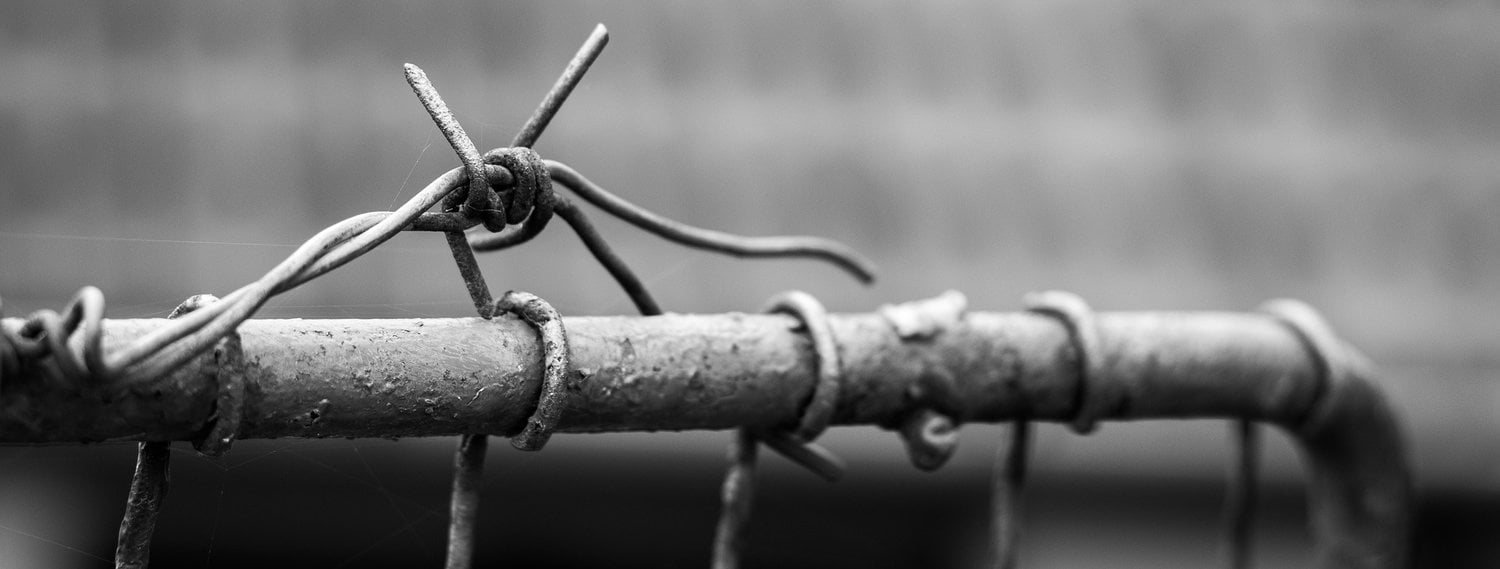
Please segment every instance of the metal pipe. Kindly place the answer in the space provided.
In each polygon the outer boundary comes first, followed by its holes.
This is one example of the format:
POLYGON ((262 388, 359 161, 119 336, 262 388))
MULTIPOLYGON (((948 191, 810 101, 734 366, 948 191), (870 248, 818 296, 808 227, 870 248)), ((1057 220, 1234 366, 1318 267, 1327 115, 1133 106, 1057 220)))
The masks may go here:
MULTIPOLYGON (((1097 321, 1102 359, 1089 389, 1106 388, 1113 398, 1098 414, 1101 420, 1240 418, 1279 425, 1296 439, 1310 471, 1310 512, 1322 567, 1399 567, 1405 565, 1411 510, 1410 469, 1398 425, 1360 355, 1344 346, 1335 357, 1309 348, 1319 346, 1275 316, 1245 313, 1100 313, 1097 321)), ((520 432, 542 389, 542 356, 535 332, 519 319, 249 320, 241 325, 246 393, 238 437, 414 437, 484 433, 507 436, 520 432)), ((574 432, 716 429, 793 426, 818 381, 814 350, 792 316, 733 314, 639 317, 584 317, 564 319, 574 365, 558 430, 574 432)), ((1079 364, 1068 331, 1053 318, 1036 314, 972 312, 920 334, 904 330, 883 312, 828 316, 844 365, 832 423, 896 426, 914 409, 933 409, 960 422, 1043 421, 1070 422, 1076 413, 1079 364)), ((216 362, 201 356, 163 379, 114 391, 107 385, 61 385, 53 363, 28 361, 0 389, 0 444, 50 444, 111 440, 189 440, 202 435, 214 414, 216 362)), ((119 346, 165 324, 166 320, 107 320, 105 346, 119 346)))

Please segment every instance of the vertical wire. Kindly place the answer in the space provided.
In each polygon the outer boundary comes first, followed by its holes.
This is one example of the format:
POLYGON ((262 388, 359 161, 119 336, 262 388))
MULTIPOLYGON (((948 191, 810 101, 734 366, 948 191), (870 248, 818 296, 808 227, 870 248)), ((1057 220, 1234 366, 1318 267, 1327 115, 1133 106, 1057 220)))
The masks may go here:
POLYGON ((468 434, 461 437, 458 450, 455 454, 454 467, 455 472, 451 495, 447 559, 445 567, 449 569, 467 569, 472 566, 475 532, 480 499, 480 491, 483 481, 483 469, 488 437, 483 434, 468 434))
POLYGON ((1013 569, 1017 566, 1023 494, 1027 470, 1032 425, 1026 420, 1017 420, 1012 423, 1012 440, 1008 449, 997 458, 992 496, 993 568, 998 569, 1013 569))
POLYGON ((466 236, 465 232, 445 232, 444 236, 467 290, 479 316, 486 319, 493 316, 493 299, 466 236))
POLYGON ((127 500, 126 508, 119 532, 115 557, 116 569, 145 569, 149 561, 151 539, 155 528, 158 514, 169 485, 170 441, 153 441, 139 443, 137 462, 127 500))
POLYGON ((1259 429, 1251 420, 1239 420, 1232 425, 1232 433, 1238 443, 1237 459, 1231 468, 1230 482, 1225 501, 1225 546, 1228 568, 1233 569, 1249 569, 1253 562, 1254 522, 1258 498, 1259 476, 1259 460, 1261 441, 1259 429))
POLYGON ((711 569, 738 569, 742 552, 744 548, 746 529, 751 513, 758 442, 750 428, 739 429, 730 449, 731 463, 722 486, 722 505, 714 542, 711 569))

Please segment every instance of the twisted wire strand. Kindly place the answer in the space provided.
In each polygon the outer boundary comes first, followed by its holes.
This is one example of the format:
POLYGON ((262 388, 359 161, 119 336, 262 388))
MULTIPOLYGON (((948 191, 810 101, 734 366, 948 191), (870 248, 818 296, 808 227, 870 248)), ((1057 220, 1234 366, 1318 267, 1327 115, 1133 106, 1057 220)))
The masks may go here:
MULTIPOLYGON (((117 569, 144 569, 148 566, 151 543, 161 506, 170 485, 170 441, 145 441, 138 444, 137 463, 127 497, 127 503, 118 534, 115 561, 117 569)), ((200 294, 188 298, 181 303, 169 314, 168 319, 176 319, 218 302, 212 295, 200 294)))
MULTIPOLYGON (((498 233, 506 223, 521 223, 539 233, 551 218, 553 201, 550 179, 539 155, 529 149, 608 40, 607 31, 601 24, 594 31, 516 138, 511 148, 492 151, 483 156, 484 168, 506 173, 508 179, 489 175, 486 189, 472 183, 462 206, 456 192, 444 199, 445 211, 458 210, 461 217, 473 217, 473 204, 484 202, 491 209, 483 212, 486 229, 498 233), (511 186, 504 197, 491 188, 511 186), (477 199, 479 190, 485 192, 485 200, 477 199)), ((552 432, 561 413, 561 400, 570 358, 560 318, 551 306, 535 296, 521 297, 512 291, 491 306, 491 294, 461 226, 448 228, 444 236, 480 317, 489 318, 501 311, 517 312, 541 334, 545 361, 545 383, 537 407, 520 436, 512 440, 513 446, 527 450, 539 450, 552 432)), ((474 558, 474 540, 488 437, 484 434, 463 435, 456 453, 446 565, 447 569, 469 569, 474 558)), ((472 158, 476 151, 424 75, 420 74, 425 86, 409 81, 466 166, 471 180, 482 174, 472 158), (452 125, 444 129, 443 114, 452 125)))
MULTIPOLYGON (((742 256, 804 256, 834 262, 868 284, 874 277, 873 264, 844 245, 825 239, 802 237, 747 238, 689 226, 646 211, 603 190, 564 164, 544 160, 530 148, 609 38, 602 24, 596 29, 510 147, 479 154, 424 72, 415 65, 405 65, 407 80, 464 165, 440 175, 395 211, 366 213, 350 217, 318 232, 262 277, 216 300, 194 297, 174 311, 168 323, 106 354, 103 345, 104 296, 94 287, 84 287, 61 313, 41 309, 25 319, 0 319, 0 384, 33 361, 56 368, 55 376, 66 382, 107 381, 111 388, 123 390, 162 377, 211 349, 219 368, 217 409, 204 439, 194 442, 199 451, 214 456, 227 450, 237 432, 245 386, 238 362, 243 356, 235 330, 271 298, 347 264, 403 231, 443 231, 479 315, 488 318, 501 311, 514 311, 540 329, 549 359, 559 354, 565 365, 549 367, 537 410, 513 444, 524 449, 541 448, 560 417, 566 377, 566 339, 555 311, 537 312, 541 299, 510 293, 494 304, 472 252, 507 248, 528 241, 544 229, 554 214, 561 216, 631 298, 642 315, 661 314, 660 307, 628 265, 616 255, 580 207, 553 192, 554 180, 574 190, 579 196, 641 228, 682 244, 742 256), (465 231, 483 224, 492 236, 465 235, 465 231), (520 224, 516 231, 500 233, 507 224, 520 224), (442 203, 441 213, 428 211, 442 203)), ((460 505, 477 506, 477 485, 482 468, 485 435, 471 435, 461 441, 454 497, 455 525, 450 528, 450 562, 466 566, 471 562, 473 517, 461 524, 460 505), (466 479, 472 492, 459 488, 466 479)), ((826 477, 837 478, 843 464, 825 450, 779 432, 766 437, 769 445, 826 477)), ((166 443, 143 443, 136 482, 146 484, 160 465, 160 489, 165 490, 166 443)), ((833 403, 824 401, 822 381, 798 432, 810 438, 826 427, 833 403)), ((122 552, 126 533, 150 535, 151 519, 143 526, 128 513, 122 529, 122 552)), ((146 549, 130 549, 143 567, 146 549)))

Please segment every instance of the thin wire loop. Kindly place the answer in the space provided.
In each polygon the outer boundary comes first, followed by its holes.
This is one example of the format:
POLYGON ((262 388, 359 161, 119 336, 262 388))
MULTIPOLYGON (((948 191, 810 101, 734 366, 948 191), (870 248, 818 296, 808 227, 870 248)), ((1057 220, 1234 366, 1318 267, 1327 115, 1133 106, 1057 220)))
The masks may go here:
POLYGON ((836 481, 842 477, 845 467, 844 463, 835 455, 812 442, 830 423, 838 401, 842 366, 829 322, 826 310, 817 299, 802 291, 787 291, 772 297, 763 311, 769 313, 784 313, 797 318, 811 339, 818 364, 818 380, 808 401, 803 407, 796 426, 791 429, 757 429, 756 437, 785 457, 830 481, 836 481))
MULTIPOLYGON (((1351 380, 1357 373, 1348 348, 1337 336, 1324 318, 1312 307, 1300 301, 1291 299, 1277 299, 1262 305, 1260 310, 1276 319, 1293 332, 1319 367, 1321 381, 1313 400, 1318 401, 1323 399, 1323 395, 1334 390, 1337 385, 1351 380)), ((1302 428, 1319 423, 1323 418, 1319 411, 1325 407, 1319 406, 1302 421, 1302 428)))
MULTIPOLYGON (((1059 319, 1069 333, 1069 337, 1079 362, 1079 377, 1072 428, 1080 435, 1095 431, 1101 410, 1097 401, 1090 393, 1091 379, 1102 375, 1102 358, 1097 328, 1092 310, 1079 296, 1061 291, 1046 291, 1027 295, 1023 302, 1027 311, 1059 319)), ((1018 565, 1020 528, 1031 433, 1030 421, 1023 418, 1013 422, 1011 442, 1004 454, 1004 465, 997 465, 992 490, 992 559, 995 569, 1013 569, 1018 565)))
MULTIPOLYGON (((213 354, 215 365, 215 379, 217 391, 215 410, 209 427, 202 438, 194 441, 195 450, 207 456, 214 457, 220 456, 229 450, 237 434, 243 411, 243 403, 246 387, 243 366, 243 351, 241 338, 236 331, 231 331, 216 344, 213 354)), ((168 319, 174 319, 218 302, 219 298, 210 294, 201 294, 190 297, 176 307, 169 315, 168 319)))
POLYGON ((842 367, 837 345, 830 326, 826 309, 816 298, 806 292, 793 290, 781 293, 768 300, 763 312, 787 314, 799 319, 811 339, 817 359, 818 379, 810 399, 804 407, 793 435, 805 441, 812 441, 825 430, 830 422, 838 400, 842 367))
POLYGON ((86 286, 79 290, 61 313, 50 310, 38 310, 19 322, 12 320, 0 327, 0 373, 0 377, 18 371, 21 360, 39 358, 52 355, 58 378, 63 384, 76 385, 106 381, 111 374, 104 362, 102 343, 104 300, 102 293, 96 287, 86 286), (75 335, 82 335, 78 349, 71 347, 70 342, 75 335))
POLYGON ((1080 296, 1063 291, 1046 291, 1027 295, 1023 301, 1028 311, 1053 317, 1059 320, 1067 330, 1079 364, 1079 380, 1075 398, 1075 413, 1071 425, 1074 431, 1080 434, 1089 434, 1097 428, 1097 421, 1104 411, 1103 406, 1105 400, 1093 392, 1092 380, 1103 375, 1103 354, 1094 312, 1080 296))
POLYGON ((951 457, 956 450, 958 439, 958 430, 952 418, 931 408, 923 407, 913 412, 902 421, 899 432, 907 450, 909 459, 916 468, 925 471, 935 471, 943 466, 951 457))
POLYGON ((539 450, 546 444, 562 415, 566 398, 567 378, 571 370, 567 338, 560 315, 549 303, 533 294, 519 291, 508 291, 496 304, 497 312, 509 312, 517 314, 536 329, 541 337, 544 366, 544 379, 537 405, 522 432, 512 438, 512 446, 520 450, 532 451, 539 450))
POLYGON ((785 457, 830 481, 835 481, 842 477, 846 465, 839 458, 811 441, 828 427, 836 406, 842 369, 826 310, 816 298, 802 291, 788 291, 774 296, 768 301, 765 312, 789 314, 799 319, 811 338, 818 361, 818 382, 793 431, 741 427, 730 449, 731 463, 723 484, 720 520, 716 530, 711 567, 715 569, 733 569, 738 567, 745 544, 745 529, 749 521, 754 486, 757 444, 762 442, 785 457))

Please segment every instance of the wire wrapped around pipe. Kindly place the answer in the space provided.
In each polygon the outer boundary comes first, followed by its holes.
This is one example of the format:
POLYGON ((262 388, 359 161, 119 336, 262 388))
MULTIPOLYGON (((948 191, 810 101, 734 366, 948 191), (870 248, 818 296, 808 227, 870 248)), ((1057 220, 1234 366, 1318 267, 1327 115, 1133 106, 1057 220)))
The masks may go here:
MULTIPOLYGON (((1342 347, 1325 355, 1341 363, 1330 372, 1301 338, 1277 318, 1253 313, 1103 313, 1096 314, 1104 369, 1091 386, 1119 390, 1132 404, 1104 408, 1100 421, 1202 418, 1240 418, 1282 426, 1302 449, 1311 477, 1309 508, 1319 543, 1338 557, 1373 558, 1354 567, 1400 567, 1410 543, 1410 467, 1398 424, 1360 356, 1342 347)), ((474 432, 509 433, 530 416, 542 375, 536 332, 522 321, 469 319, 251 320, 240 327, 250 390, 239 438, 448 436, 474 432), (422 396, 436 401, 432 406, 411 404, 422 396), (318 422, 305 421, 310 409, 320 411, 318 422)), ((775 426, 795 423, 816 379, 816 360, 787 315, 724 314, 565 318, 574 367, 580 374, 557 432, 729 429, 745 425, 775 426)), ((829 315, 844 366, 835 425, 887 425, 910 413, 909 388, 936 374, 953 377, 954 418, 966 423, 1029 420, 1067 423, 1075 419, 1078 367, 1067 331, 1048 315, 971 311, 930 341, 904 342, 879 313, 829 315)), ((7 377, 0 415, 0 443, 64 443, 138 437, 148 428, 161 437, 189 440, 202 432, 217 393, 202 384, 214 372, 212 358, 198 358, 164 378, 160 389, 174 390, 174 397, 155 399, 151 390, 128 391, 107 405, 91 389, 73 393, 47 389, 40 366, 24 366, 16 378, 7 377)), ((112 320, 105 331, 106 346, 128 343, 162 324, 163 320, 112 320)))

